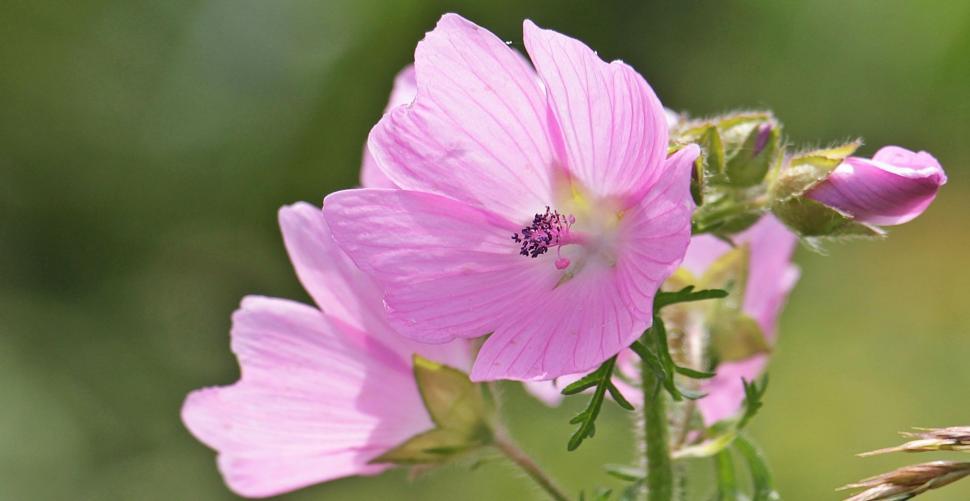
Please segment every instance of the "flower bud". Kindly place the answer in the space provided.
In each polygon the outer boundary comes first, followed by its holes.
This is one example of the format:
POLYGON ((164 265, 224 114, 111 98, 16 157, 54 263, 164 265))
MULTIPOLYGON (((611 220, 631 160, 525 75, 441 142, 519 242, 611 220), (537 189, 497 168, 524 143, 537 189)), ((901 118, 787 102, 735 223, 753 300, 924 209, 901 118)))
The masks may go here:
POLYGON ((914 152, 895 146, 888 146, 879 150, 872 159, 848 157, 820 183, 814 186, 806 193, 807 197, 833 208, 860 222, 879 225, 896 225, 910 221, 922 213, 934 199, 940 187, 947 182, 947 178, 939 162, 930 154, 922 151, 914 152))

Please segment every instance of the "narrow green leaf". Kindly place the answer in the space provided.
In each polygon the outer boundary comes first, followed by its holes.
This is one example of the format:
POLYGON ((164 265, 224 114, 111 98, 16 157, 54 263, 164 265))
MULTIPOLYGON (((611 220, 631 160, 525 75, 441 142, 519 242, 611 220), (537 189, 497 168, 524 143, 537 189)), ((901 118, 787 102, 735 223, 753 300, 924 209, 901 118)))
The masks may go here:
POLYGON ((752 418, 753 418, 763 405, 762 399, 767 389, 768 383, 768 375, 766 374, 762 377, 762 381, 759 387, 758 382, 750 382, 742 379, 745 395, 745 399, 743 403, 744 411, 737 425, 738 430, 743 429, 752 418))
POLYGON ((587 438, 593 437, 595 433, 595 422, 600 412, 606 393, 612 384, 611 379, 616 360, 616 355, 605 362, 594 373, 599 378, 595 386, 592 396, 586 409, 570 420, 570 424, 580 424, 579 428, 572 435, 567 443, 567 450, 574 451, 587 438))
POLYGON ((695 379, 708 379, 712 378, 717 374, 714 372, 709 372, 696 370, 686 367, 680 366, 676 366, 676 372, 682 375, 695 379))
POLYGON ((616 501, 638 501, 640 493, 644 487, 645 480, 641 479, 633 482, 624 489, 616 501))
POLYGON ((615 402, 622 408, 631 411, 635 410, 634 406, 625 398, 617 387, 610 381, 608 384, 607 389, 615 402))
POLYGON ((702 290, 694 292, 694 286, 688 286, 678 291, 672 292, 662 291, 658 292, 654 300, 654 311, 656 312, 665 307, 674 304, 712 299, 722 298, 727 296, 728 292, 724 290, 714 289, 702 290))
POLYGON ((780 499, 779 493, 775 490, 771 473, 763 455, 759 448, 752 442, 742 435, 738 435, 733 444, 733 447, 745 460, 752 479, 753 491, 752 501, 771 501, 780 499))
POLYGON ((707 396, 707 393, 702 392, 688 389, 683 387, 679 385, 676 385, 677 391, 685 398, 689 400, 698 400, 707 396))
POLYGON ((716 499, 719 501, 739 501, 742 499, 736 477, 734 463, 729 451, 725 450, 714 456, 715 470, 718 490, 716 499))
POLYGON ((648 366, 658 379, 665 379, 666 375, 660 363, 655 354, 639 341, 635 341, 630 347, 648 366))
POLYGON ((561 390, 562 395, 571 395, 579 393, 595 386, 599 383, 602 378, 602 375, 599 368, 597 370, 570 384, 561 390))
POLYGON ((619 479, 632 482, 645 479, 645 475, 642 468, 627 465, 609 464, 605 464, 603 467, 609 475, 619 479))

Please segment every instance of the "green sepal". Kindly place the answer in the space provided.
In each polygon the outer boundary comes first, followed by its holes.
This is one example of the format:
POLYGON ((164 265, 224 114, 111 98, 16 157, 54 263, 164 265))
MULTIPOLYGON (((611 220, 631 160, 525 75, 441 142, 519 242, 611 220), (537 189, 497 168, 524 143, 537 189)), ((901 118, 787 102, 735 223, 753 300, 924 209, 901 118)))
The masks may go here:
POLYGON ((427 359, 415 354, 413 358, 413 372, 422 400, 435 428, 411 437, 387 452, 370 461, 371 463, 420 464, 437 464, 491 443, 492 439, 492 407, 486 397, 483 386, 471 382, 467 374, 451 367, 427 359))
POLYGON ((706 182, 706 177, 704 171, 704 162, 702 157, 698 156, 695 160, 692 170, 690 185, 690 191, 693 202, 699 207, 703 205, 704 201, 704 194, 706 182))
POLYGON ((811 245, 813 239, 820 239, 882 238, 886 235, 885 231, 877 227, 856 221, 847 215, 816 201, 803 197, 799 197, 773 203, 771 210, 778 218, 803 239, 808 239, 811 245))
POLYGON ((724 174, 726 166, 725 149, 721 136, 718 130, 715 126, 708 126, 700 136, 698 141, 703 153, 702 157, 704 161, 704 169, 707 174, 713 176, 720 176, 724 174))
POLYGON ((829 148, 807 151, 793 155, 784 167, 772 181, 769 193, 771 199, 779 202, 798 197, 828 177, 830 173, 861 146, 861 140, 857 140, 829 148))
POLYGON ((737 149, 731 152, 727 160, 725 171, 727 178, 732 186, 744 188, 759 184, 779 159, 781 141, 780 130, 777 124, 770 120, 755 124, 737 149), (759 150, 757 146, 763 125, 769 127, 768 136, 763 146, 759 150))
POLYGON ((422 399, 432 420, 438 427, 465 433, 474 433, 484 425, 489 412, 488 405, 480 386, 471 382, 467 374, 459 370, 430 360, 415 354, 413 358, 413 370, 422 399))
POLYGON ((433 464, 443 462, 455 456, 486 444, 488 440, 484 437, 476 440, 459 431, 439 428, 435 428, 412 437, 401 444, 370 461, 370 463, 419 464, 433 464))

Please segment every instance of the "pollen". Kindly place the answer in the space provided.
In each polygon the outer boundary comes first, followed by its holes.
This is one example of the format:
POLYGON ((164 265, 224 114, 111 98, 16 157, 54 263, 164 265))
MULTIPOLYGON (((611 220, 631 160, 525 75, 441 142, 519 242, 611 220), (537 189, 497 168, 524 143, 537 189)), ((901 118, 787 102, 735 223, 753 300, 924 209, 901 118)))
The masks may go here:
MULTIPOLYGON (((553 210, 548 205, 543 213, 536 213, 533 219, 531 225, 512 235, 512 240, 520 245, 520 254, 527 257, 536 258, 548 252, 550 248, 556 247, 557 251, 568 240, 570 229, 575 222, 575 217, 571 215, 565 215, 553 210)), ((563 269, 569 266, 569 260, 561 257, 556 262, 557 269, 563 269)))

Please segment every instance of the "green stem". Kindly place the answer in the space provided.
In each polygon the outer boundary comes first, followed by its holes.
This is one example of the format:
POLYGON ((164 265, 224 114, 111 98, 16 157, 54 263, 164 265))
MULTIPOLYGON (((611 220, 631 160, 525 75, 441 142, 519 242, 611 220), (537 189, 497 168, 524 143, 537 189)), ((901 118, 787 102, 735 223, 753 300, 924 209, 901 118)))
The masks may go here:
POLYGON ((531 478, 555 501, 570 501, 570 499, 564 492, 552 479, 549 475, 545 472, 523 451, 504 433, 496 433, 493 444, 503 455, 515 464, 531 478))
MULTIPOLYGON (((660 388, 661 383, 648 365, 644 363, 641 368, 642 388, 644 399, 644 428, 647 483, 648 490, 647 495, 648 501, 671 501, 673 494, 673 470, 670 454, 666 394, 660 388)), ((646 335, 642 340, 650 346, 655 344, 651 341, 652 336, 646 335)))

